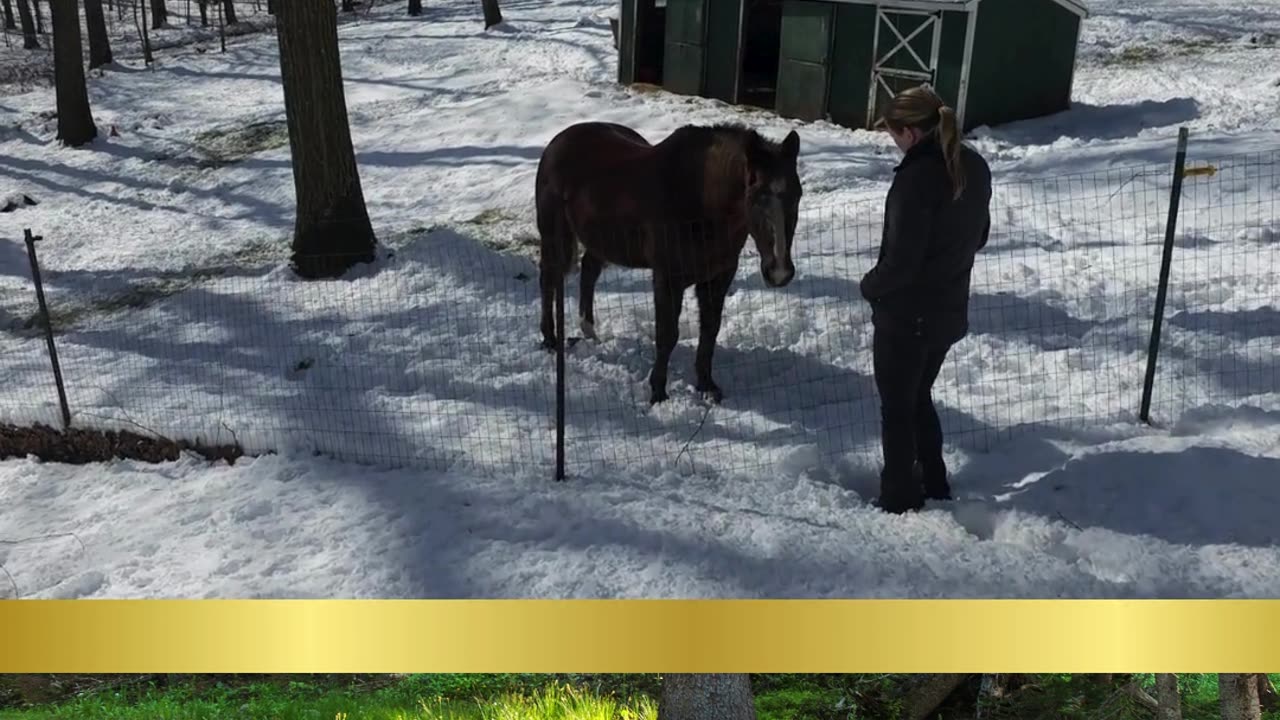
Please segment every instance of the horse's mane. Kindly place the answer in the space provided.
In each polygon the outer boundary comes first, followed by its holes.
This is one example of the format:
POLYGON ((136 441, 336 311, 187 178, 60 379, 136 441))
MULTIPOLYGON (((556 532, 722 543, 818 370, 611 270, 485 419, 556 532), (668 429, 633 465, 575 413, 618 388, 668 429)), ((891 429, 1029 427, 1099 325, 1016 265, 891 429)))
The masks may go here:
POLYGON ((762 152, 775 152, 779 147, 779 143, 766 138, 753 128, 735 122, 723 122, 710 125, 686 125, 679 128, 671 134, 670 140, 678 144, 691 143, 697 145, 705 143, 712 143, 716 140, 729 140, 740 145, 745 152, 752 155, 762 152))

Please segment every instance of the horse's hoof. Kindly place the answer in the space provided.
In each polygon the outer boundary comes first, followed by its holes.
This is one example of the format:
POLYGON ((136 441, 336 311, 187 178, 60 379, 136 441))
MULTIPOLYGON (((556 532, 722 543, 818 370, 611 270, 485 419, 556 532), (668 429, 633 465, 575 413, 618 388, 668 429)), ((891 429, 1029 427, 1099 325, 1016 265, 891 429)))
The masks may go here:
POLYGON ((550 339, 544 339, 540 344, 540 348, 548 352, 555 352, 557 345, 555 341, 550 339))
POLYGON ((718 404, 722 402, 724 398, 724 394, 716 384, 712 383, 699 384, 695 389, 708 401, 714 404, 718 404))
POLYGON ((654 390, 651 395, 650 402, 651 406, 664 402, 669 399, 668 393, 664 390, 654 390))

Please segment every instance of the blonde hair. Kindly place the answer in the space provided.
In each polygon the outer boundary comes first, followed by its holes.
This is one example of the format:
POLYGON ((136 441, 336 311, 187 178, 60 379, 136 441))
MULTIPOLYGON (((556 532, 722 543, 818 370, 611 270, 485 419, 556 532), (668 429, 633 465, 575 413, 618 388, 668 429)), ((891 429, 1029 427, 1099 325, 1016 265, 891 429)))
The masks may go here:
POLYGON ((952 182, 955 200, 961 196, 966 184, 961 161, 961 148, 960 135, 955 112, 929 85, 925 84, 905 90, 897 94, 887 104, 882 115, 882 122, 897 133, 909 126, 927 132, 937 132, 942 147, 947 170, 952 182))

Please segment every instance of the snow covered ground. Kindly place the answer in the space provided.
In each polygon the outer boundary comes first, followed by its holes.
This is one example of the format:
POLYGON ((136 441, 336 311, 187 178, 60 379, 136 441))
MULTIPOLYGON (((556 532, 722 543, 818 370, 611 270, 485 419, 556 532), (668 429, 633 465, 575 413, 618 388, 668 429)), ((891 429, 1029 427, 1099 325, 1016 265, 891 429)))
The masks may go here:
POLYGON ((131 57, 91 81, 90 96, 103 137, 83 150, 56 147, 49 88, 0 98, 0 198, 30 196, 40 204, 0 215, 0 422, 57 421, 42 338, 26 326, 34 310, 21 234, 27 226, 45 238, 40 249, 72 409, 80 426, 143 428, 281 453, 213 468, 192 458, 159 467, 124 461, 80 468, 13 459, 0 464, 0 540, 33 539, 0 546, 0 592, 30 597, 458 596, 1280 596, 1280 539, 1272 516, 1280 503, 1280 214, 1280 3, 1094 1, 1085 29, 1073 111, 973 134, 997 173, 996 228, 975 274, 973 335, 957 346, 939 384, 959 500, 904 518, 874 512, 877 406, 870 379, 869 326, 855 283, 875 259, 880 201, 897 157, 886 137, 617 85, 606 1, 507 2, 505 25, 484 33, 475 3, 448 0, 412 20, 398 3, 345 23, 340 32, 352 128, 369 210, 386 250, 377 265, 336 283, 301 284, 285 269, 293 190, 272 35, 166 49, 148 71, 131 57), (715 366, 727 403, 710 411, 690 391, 696 309, 687 296, 669 403, 650 411, 645 401, 653 322, 645 275, 606 270, 597 304, 601 342, 578 344, 569 356, 569 484, 552 484, 552 358, 536 351, 536 266, 520 238, 531 230, 533 177, 540 148, 563 126, 587 117, 627 123, 655 141, 681 124, 743 120, 775 139, 799 129, 806 198, 793 285, 766 291, 749 259, 728 303, 715 366), (1135 424, 1168 199, 1168 169, 1179 124, 1192 129, 1191 164, 1215 164, 1217 175, 1187 179, 1153 414, 1161 428, 1135 424))

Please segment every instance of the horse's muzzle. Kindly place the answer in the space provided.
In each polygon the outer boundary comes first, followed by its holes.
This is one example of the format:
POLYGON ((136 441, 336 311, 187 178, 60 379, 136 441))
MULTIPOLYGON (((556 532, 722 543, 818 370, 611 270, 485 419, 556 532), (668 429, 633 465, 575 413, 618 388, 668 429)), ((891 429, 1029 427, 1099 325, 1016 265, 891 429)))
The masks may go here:
POLYGON ((762 275, 767 285, 774 288, 784 287, 791 282, 795 275, 795 269, 793 265, 789 263, 782 264, 778 263, 773 263, 762 267, 762 275))

